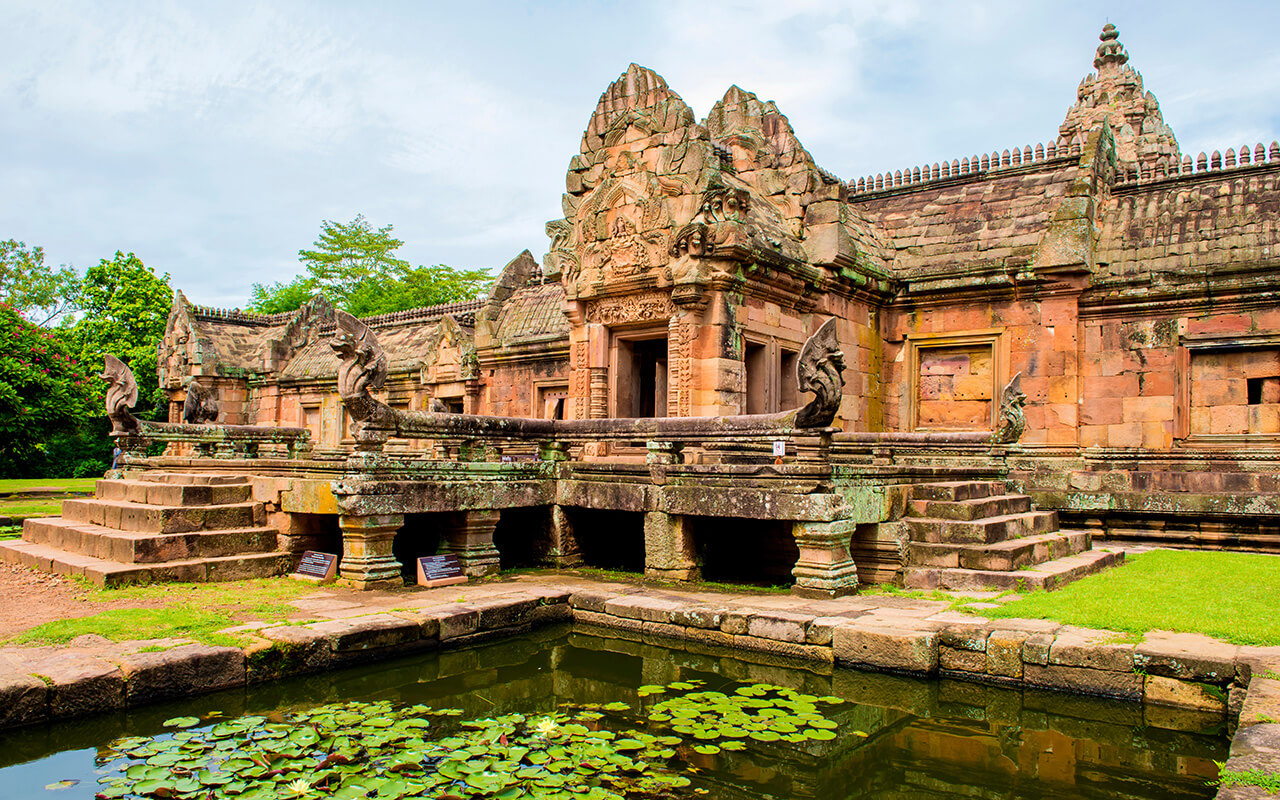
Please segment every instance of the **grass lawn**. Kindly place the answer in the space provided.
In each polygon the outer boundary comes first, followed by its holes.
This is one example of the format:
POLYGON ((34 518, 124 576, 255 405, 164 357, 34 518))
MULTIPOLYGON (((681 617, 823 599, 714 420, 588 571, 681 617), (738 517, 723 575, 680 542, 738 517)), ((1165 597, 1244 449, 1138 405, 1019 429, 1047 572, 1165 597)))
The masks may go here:
POLYGON ((86 594, 89 602, 114 602, 163 603, 164 607, 116 608, 88 616, 54 621, 28 630, 6 640, 7 644, 61 644, 83 634, 94 633, 116 641, 176 637, 186 637, 206 644, 237 645, 242 643, 241 637, 217 633, 223 629, 250 621, 282 623, 298 610, 289 601, 316 590, 313 584, 278 578, 212 583, 157 584, 106 589, 95 587, 86 594))
POLYGON ((38 488, 52 488, 70 492, 92 492, 97 478, 77 478, 71 479, 38 478, 34 479, 6 479, 0 480, 0 493, 18 492, 38 488))
POLYGON ((1242 645, 1280 645, 1280 616, 1276 599, 1280 597, 1280 557, 1246 553, 1158 550, 1128 557, 1123 565, 1050 592, 1032 592, 997 609, 974 611, 985 616, 1005 618, 1042 618, 1079 626, 1139 634, 1154 630, 1200 633, 1242 645))

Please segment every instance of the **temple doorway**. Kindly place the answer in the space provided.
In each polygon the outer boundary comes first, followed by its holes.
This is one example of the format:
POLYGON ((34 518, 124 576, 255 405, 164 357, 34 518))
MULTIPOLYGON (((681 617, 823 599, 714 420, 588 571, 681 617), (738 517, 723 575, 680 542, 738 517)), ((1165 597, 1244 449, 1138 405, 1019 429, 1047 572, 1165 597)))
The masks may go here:
POLYGON ((668 343, 664 329, 660 334, 650 335, 637 334, 624 338, 620 336, 615 338, 613 365, 614 387, 614 417, 667 417, 668 371, 668 343))

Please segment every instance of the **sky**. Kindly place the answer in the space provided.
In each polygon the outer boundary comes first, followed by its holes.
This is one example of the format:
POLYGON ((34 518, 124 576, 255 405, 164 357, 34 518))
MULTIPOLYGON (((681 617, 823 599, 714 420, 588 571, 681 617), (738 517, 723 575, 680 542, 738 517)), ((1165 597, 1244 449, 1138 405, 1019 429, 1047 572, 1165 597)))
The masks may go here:
POLYGON ((254 282, 288 281, 300 271, 297 250, 312 246, 323 220, 348 221, 362 213, 377 226, 392 225, 410 263, 498 269, 526 247, 539 257, 547 250, 544 222, 559 217, 566 168, 601 92, 634 61, 657 71, 701 118, 732 83, 776 103, 821 166, 844 179, 1052 140, 1092 62, 1101 27, 1112 21, 1186 154, 1280 139, 1280 3, 1098 2, 863 0, 646 0, 642 2, 333 2, 281 0, 179 2, 0 0, 0 237, 45 247, 46 262, 85 268, 118 251, 133 252, 197 304, 244 307, 254 282))

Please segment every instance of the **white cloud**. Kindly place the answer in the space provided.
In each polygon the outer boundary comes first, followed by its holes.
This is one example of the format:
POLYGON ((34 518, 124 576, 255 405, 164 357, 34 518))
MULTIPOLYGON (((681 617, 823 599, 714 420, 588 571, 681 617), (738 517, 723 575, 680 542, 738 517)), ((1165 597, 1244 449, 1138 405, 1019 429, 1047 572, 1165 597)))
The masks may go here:
POLYGON ((1280 64, 1270 40, 1279 12, 1270 3, 1230 4, 1207 16, 1196 4, 1083 2, 1065 6, 997 0, 959 2, 722 0, 628 5, 479 3, 442 5, 402 2, 356 5, 285 0, 207 4, 138 0, 11 3, 0 13, 0 183, 1 238, 15 236, 46 247, 51 260, 86 265, 118 249, 133 250, 200 302, 238 305, 252 282, 288 279, 296 268, 296 251, 312 241, 323 218, 349 219, 361 211, 380 224, 394 223, 411 262, 498 267, 521 249, 544 250, 543 222, 559 215, 564 170, 599 92, 633 60, 660 71, 701 117, 732 83, 777 102, 820 164, 846 178, 1050 139, 1071 103, 1077 81, 1090 69, 1097 33, 1109 13, 1185 149, 1195 152, 1277 138, 1280 64))

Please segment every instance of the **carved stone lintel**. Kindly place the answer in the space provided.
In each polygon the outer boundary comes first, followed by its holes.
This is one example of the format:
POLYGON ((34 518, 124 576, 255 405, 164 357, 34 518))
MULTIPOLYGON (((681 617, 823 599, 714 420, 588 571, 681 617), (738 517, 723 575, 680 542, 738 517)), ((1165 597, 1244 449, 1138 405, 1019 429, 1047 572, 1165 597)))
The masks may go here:
POLYGON ((1000 444, 1012 444, 1017 442, 1025 431, 1026 421, 1023 408, 1027 400, 1025 393, 1021 390, 1020 379, 1022 373, 1018 372, 1003 389, 997 425, 992 437, 992 442, 1000 444))

